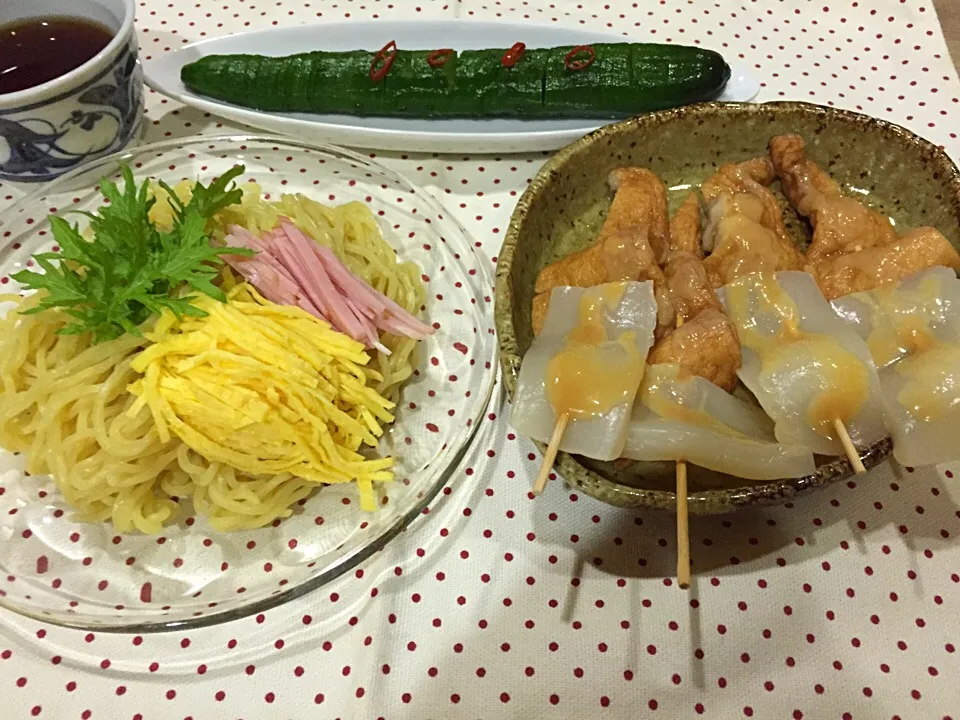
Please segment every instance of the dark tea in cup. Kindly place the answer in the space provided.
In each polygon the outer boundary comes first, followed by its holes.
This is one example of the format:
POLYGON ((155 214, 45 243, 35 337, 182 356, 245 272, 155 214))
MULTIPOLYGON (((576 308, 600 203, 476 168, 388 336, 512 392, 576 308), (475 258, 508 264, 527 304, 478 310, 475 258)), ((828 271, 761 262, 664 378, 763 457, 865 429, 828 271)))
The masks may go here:
POLYGON ((34 87, 66 74, 91 59, 109 44, 114 33, 102 25, 87 19, 66 17, 36 17, 13 22, 0 26, 0 94, 12 93, 34 87))

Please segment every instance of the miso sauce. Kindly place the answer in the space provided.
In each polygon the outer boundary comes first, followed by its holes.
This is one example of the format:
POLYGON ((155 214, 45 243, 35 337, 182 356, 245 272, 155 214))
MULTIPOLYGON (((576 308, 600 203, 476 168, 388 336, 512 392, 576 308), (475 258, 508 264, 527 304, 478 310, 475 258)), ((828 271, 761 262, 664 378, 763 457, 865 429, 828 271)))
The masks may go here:
POLYGON ((89 20, 66 17, 37 17, 14 22, 0 26, 0 94, 11 93, 30 88, 60 77, 88 61, 109 44, 114 34, 104 26, 89 20))

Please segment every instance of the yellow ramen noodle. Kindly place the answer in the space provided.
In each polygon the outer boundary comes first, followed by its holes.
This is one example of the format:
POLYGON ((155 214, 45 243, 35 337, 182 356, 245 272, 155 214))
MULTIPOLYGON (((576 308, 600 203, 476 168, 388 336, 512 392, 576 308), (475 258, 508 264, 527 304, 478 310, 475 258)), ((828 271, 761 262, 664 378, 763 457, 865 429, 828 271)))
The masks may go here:
POLYGON ((369 361, 363 346, 297 307, 275 305, 259 296, 247 283, 230 288, 226 305, 206 296, 197 297, 195 305, 207 313, 206 317, 178 319, 166 311, 147 338, 153 342, 131 362, 132 369, 144 375, 128 388, 138 399, 127 412, 133 418, 146 406, 153 416, 161 442, 177 436, 187 447, 213 462, 226 464, 248 474, 291 474, 314 483, 358 482, 363 509, 374 509, 372 482, 390 480, 391 458, 368 459, 358 452, 363 445, 373 447, 382 433, 381 423, 392 422, 391 403, 366 384, 372 372, 362 367, 369 361))
POLYGON ((43 295, 0 297, 17 305, 0 322, 0 446, 23 454, 30 474, 51 474, 79 521, 112 522, 117 531, 156 533, 176 518, 180 499, 189 501, 219 531, 260 527, 291 514, 292 507, 315 491, 318 482, 358 481, 362 507, 373 508, 372 481, 389 479, 389 459, 366 460, 357 451, 361 445, 375 443, 382 423, 391 419, 390 404, 364 383, 377 381, 376 373, 362 367, 365 358, 359 345, 313 318, 270 304, 241 286, 230 289, 230 304, 214 303, 222 313, 182 322, 164 316, 148 334, 162 342, 163 349, 144 356, 150 340, 130 334, 93 346, 88 335, 58 334, 72 319, 58 309, 25 315, 43 295), (195 358, 177 355, 177 348, 205 337, 195 358), (140 389, 140 398, 127 391, 130 386, 140 389), (203 398, 203 408, 189 398, 203 398))
POLYGON ((24 454, 28 473, 53 475, 67 503, 76 508, 80 519, 93 522, 111 520, 120 532, 136 529, 149 533, 157 532, 176 513, 177 505, 161 487, 165 482, 186 486, 190 478, 178 466, 179 444, 161 443, 149 412, 127 414, 135 399, 125 391, 127 384, 137 377, 129 362, 146 340, 131 335, 93 346, 89 337, 57 334, 72 319, 57 309, 29 315, 20 314, 38 305, 40 293, 22 300, 17 296, 1 298, 20 303, 0 321, 0 377, 3 383, 0 398, 0 446, 24 454))

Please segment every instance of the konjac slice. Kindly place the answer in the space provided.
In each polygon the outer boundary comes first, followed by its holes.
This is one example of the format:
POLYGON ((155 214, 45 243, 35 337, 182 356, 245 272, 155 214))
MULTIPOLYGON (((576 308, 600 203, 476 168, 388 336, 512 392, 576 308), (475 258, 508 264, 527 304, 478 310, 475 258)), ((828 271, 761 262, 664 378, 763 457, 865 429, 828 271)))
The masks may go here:
POLYGON ((877 367, 882 369, 907 357, 931 348, 939 342, 960 340, 960 281, 953 270, 945 267, 934 267, 911 276, 899 283, 886 285, 871 291, 852 294, 835 299, 831 303, 837 313, 865 340, 877 367))
POLYGON ((960 456, 956 443, 957 428, 960 423, 960 281, 952 269, 935 267, 909 277, 900 283, 836 299, 832 303, 836 311, 866 342, 878 367, 887 423, 894 441, 894 457, 905 466, 921 466, 950 461, 960 456))
POLYGON ((774 434, 774 423, 761 409, 729 394, 704 378, 684 372, 678 365, 665 364, 648 366, 640 393, 634 406, 623 452, 625 458, 644 461, 686 461, 699 466, 746 479, 761 480, 806 476, 815 472, 813 453, 803 446, 778 444, 774 434))
POLYGON ((511 424, 521 434, 542 442, 548 442, 559 417, 566 413, 568 423, 559 450, 602 460, 613 460, 620 456, 633 403, 642 379, 647 354, 652 343, 657 311, 652 281, 611 283, 588 288, 558 287, 552 291, 549 308, 542 330, 523 358, 512 409, 511 424))
POLYGON ((836 427, 836 421, 842 422, 855 446, 862 449, 886 436, 877 371, 864 341, 837 316, 808 273, 790 271, 775 273, 755 273, 738 278, 719 292, 729 316, 736 326, 742 347, 743 361, 739 377, 775 422, 775 436, 781 443, 803 445, 820 455, 843 455, 844 451, 836 427))
POLYGON ((903 360, 880 372, 884 404, 894 445, 893 453, 896 460, 906 466, 932 465, 956 460, 960 455, 957 443, 957 432, 960 425, 960 343, 938 343, 935 347, 903 360))

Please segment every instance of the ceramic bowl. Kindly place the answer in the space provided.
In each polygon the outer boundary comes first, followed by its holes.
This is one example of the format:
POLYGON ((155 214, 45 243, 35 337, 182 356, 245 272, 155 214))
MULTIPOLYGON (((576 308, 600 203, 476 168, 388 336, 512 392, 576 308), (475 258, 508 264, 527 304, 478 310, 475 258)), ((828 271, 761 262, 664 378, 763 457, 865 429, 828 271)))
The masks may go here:
POLYGON ((0 94, 0 180, 19 182, 45 182, 60 176, 81 164, 123 149, 138 136, 143 113, 143 83, 134 22, 134 0, 72 0, 65 5, 61 0, 1 0, 0 5, 0 25, 43 16, 67 16, 89 20, 104 26, 114 34, 111 42, 98 54, 72 71, 42 84, 17 92, 0 94))
MULTIPOLYGON (((806 103, 781 102, 760 104, 709 103, 656 112, 603 127, 561 150, 543 167, 517 204, 497 265, 496 316, 505 385, 512 399, 521 360, 532 341, 531 304, 536 276, 543 266, 594 241, 610 201, 606 178, 610 170, 625 165, 647 166, 667 183, 671 213, 693 185, 701 183, 721 163, 742 161, 765 153, 769 137, 787 132, 804 135, 810 156, 829 170, 847 191, 906 226, 933 225, 960 248, 960 172, 942 150, 901 127, 860 114, 806 103)), ((674 463, 604 463, 559 453, 555 470, 573 487, 604 502, 621 507, 676 508, 674 463)), ((694 514, 724 513, 751 505, 783 503, 800 494, 852 476, 853 471, 847 459, 824 459, 813 476, 757 483, 691 467, 689 478, 689 511, 694 514)), ((809 231, 776 188, 790 234, 801 247, 808 243, 809 231)), ((892 443, 885 439, 862 454, 868 469, 889 457, 892 443)))

